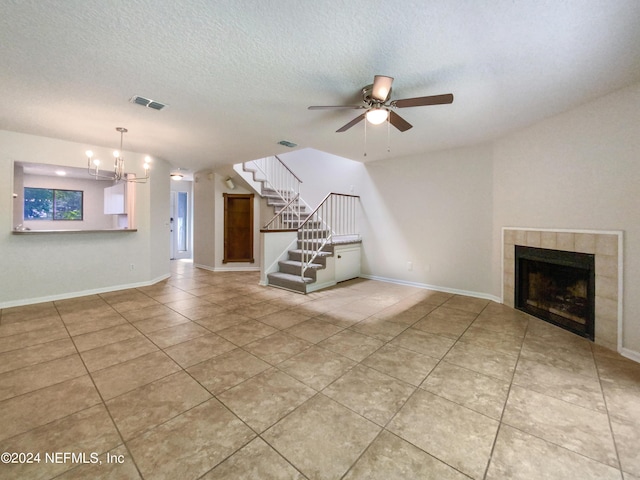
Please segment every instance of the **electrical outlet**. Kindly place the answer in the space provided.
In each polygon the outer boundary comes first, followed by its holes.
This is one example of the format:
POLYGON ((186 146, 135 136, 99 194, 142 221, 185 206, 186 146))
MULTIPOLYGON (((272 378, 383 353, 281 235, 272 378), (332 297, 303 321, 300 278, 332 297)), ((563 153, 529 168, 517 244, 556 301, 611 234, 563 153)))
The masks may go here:
POLYGON ((130 270, 133 270, 131 271, 135 270, 135 264, 130 264, 130 270))
POLYGON ((410 260, 408 263, 407 261, 407 269, 408 271, 412 271, 413 269, 413 264, 410 260))

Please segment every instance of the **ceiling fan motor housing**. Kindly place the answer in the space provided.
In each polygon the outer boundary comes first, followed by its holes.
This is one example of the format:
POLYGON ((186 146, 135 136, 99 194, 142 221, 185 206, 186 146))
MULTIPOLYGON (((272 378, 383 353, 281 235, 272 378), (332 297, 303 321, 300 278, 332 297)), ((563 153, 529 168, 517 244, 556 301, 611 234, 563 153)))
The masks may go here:
POLYGON ((372 95, 373 88, 373 84, 365 86, 362 90, 363 101, 370 106, 377 106, 377 107, 381 106, 390 98, 392 91, 390 87, 387 97, 382 101, 373 98, 372 95))

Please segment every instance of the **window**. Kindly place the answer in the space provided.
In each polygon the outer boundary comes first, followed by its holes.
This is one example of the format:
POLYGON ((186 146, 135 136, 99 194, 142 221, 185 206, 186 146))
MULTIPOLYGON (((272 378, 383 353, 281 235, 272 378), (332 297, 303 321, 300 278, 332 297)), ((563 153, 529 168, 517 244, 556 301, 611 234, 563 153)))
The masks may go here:
POLYGON ((83 220, 83 191, 24 187, 24 220, 83 220))

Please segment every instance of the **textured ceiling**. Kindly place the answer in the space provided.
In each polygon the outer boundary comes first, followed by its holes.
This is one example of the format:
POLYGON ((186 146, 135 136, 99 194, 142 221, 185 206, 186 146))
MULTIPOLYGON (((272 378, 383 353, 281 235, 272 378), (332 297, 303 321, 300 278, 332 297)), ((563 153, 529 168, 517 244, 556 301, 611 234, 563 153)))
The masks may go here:
POLYGON ((115 126, 128 127, 124 148, 163 158, 176 166, 197 170, 288 151, 276 142, 284 140, 356 160, 378 160, 486 141, 640 80, 640 2, 636 0, 531 1, 521 0, 450 0, 437 2, 421 0, 253 0, 58 0, 0 0, 0 129, 58 138, 94 145, 114 146, 120 141, 115 126), (343 134, 334 132, 361 112, 355 110, 309 111, 306 106, 359 102, 359 91, 377 74, 395 77, 392 99, 453 92, 454 104, 404 109, 397 111, 415 127, 403 134, 385 125, 367 128, 365 137, 364 121, 343 134), (128 102, 136 94, 170 105, 158 112, 128 102))

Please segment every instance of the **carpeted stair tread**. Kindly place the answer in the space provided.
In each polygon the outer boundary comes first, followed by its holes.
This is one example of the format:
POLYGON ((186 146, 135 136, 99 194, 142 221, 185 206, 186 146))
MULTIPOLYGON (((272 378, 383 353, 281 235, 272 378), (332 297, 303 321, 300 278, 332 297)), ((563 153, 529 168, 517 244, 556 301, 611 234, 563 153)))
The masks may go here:
MULTIPOLYGON (((327 257, 333 256, 333 252, 325 251, 319 251, 321 252, 317 252, 319 257, 320 256, 327 257)), ((303 250, 299 249, 290 249, 289 252, 301 255, 303 254, 303 250)), ((305 250, 310 254, 308 255, 312 255, 316 252, 309 250, 305 250)))
POLYGON ((267 274, 269 285, 275 286, 301 293, 306 293, 306 284, 312 283, 315 281, 311 278, 307 277, 302 278, 298 275, 294 275, 280 272, 275 272, 267 274))
MULTIPOLYGON (((296 267, 300 269, 302 266, 302 262, 294 260, 284 260, 277 263, 281 264, 296 267)), ((308 265, 309 270, 310 269, 323 269, 327 266, 321 264, 313 263, 312 263, 308 265)))
POLYGON ((298 275, 287 274, 280 272, 275 272, 267 274, 269 278, 278 278, 289 281, 294 283, 298 283, 303 284, 312 283, 313 279, 308 277, 303 278, 298 275))

